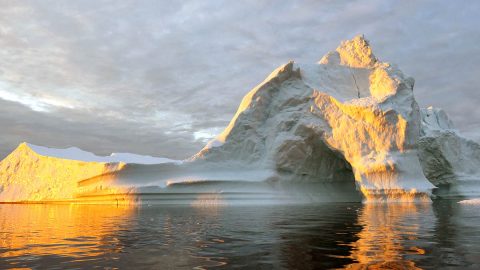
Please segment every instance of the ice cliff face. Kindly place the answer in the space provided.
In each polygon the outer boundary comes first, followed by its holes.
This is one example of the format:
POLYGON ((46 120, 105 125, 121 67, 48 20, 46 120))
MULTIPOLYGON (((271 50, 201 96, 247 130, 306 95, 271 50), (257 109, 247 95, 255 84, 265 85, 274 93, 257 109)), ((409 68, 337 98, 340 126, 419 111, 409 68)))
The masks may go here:
POLYGON ((477 143, 462 136, 455 130, 451 121, 443 110, 430 107, 430 108, 422 110, 422 129, 421 136, 418 142, 419 155, 425 176, 438 188, 437 195, 448 197, 476 197, 480 196, 480 145, 477 143))
MULTIPOLYGON (((104 157, 95 155, 77 148, 55 149, 23 143, 8 156, 0 162, 0 202, 25 201, 42 201, 85 200, 90 196, 111 196, 117 194, 123 195, 132 191, 132 186, 118 184, 114 175, 125 168, 128 163, 156 164, 174 161, 166 159, 122 153, 104 157)), ((125 196, 116 196, 115 201, 119 199, 125 200, 125 196)))
POLYGON ((367 41, 360 35, 342 43, 336 50, 327 54, 315 65, 301 65, 291 62, 278 68, 262 83, 247 94, 229 125, 219 136, 195 156, 195 160, 222 162, 231 160, 274 169, 280 178, 303 179, 318 181, 349 181, 354 178, 358 187, 367 198, 409 196, 422 196, 429 193, 434 186, 424 177, 416 145, 420 137, 421 120, 420 111, 413 94, 414 79, 406 76, 395 66, 379 61, 374 55, 367 41))
MULTIPOLYGON (((126 163, 115 163, 89 162, 65 159, 41 155, 37 153, 26 143, 23 143, 0 163, 0 201, 6 202, 11 201, 35 201, 64 200, 73 199, 82 193, 88 191, 80 186, 79 181, 100 175, 106 175, 122 169, 126 163)), ((116 189, 103 190, 107 193, 117 193, 116 189)))

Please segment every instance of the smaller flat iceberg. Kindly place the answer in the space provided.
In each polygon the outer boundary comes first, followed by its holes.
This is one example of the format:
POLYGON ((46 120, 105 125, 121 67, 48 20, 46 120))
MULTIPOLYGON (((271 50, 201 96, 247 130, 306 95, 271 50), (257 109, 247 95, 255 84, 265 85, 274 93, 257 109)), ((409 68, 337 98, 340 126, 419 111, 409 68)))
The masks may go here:
POLYGON ((88 196, 107 196, 106 201, 111 201, 112 195, 117 202, 119 196, 121 200, 126 200, 135 187, 119 184, 114 174, 124 170, 128 164, 151 166, 166 164, 178 164, 182 162, 171 159, 124 153, 107 156, 99 156, 75 147, 60 149, 50 148, 26 143, 22 143, 0 163, 0 202, 17 202, 76 201, 89 200, 88 196))

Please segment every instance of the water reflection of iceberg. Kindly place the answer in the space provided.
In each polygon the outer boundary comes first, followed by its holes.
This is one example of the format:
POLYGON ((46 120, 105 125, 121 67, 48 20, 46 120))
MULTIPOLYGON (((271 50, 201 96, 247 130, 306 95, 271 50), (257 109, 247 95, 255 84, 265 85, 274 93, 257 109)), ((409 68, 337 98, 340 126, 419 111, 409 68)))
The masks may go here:
POLYGON ((460 269, 477 269, 480 262, 479 232, 480 214, 478 207, 443 201, 430 204, 387 204, 333 203, 302 205, 222 206, 215 205, 133 207, 92 205, 20 204, 0 204, 0 268, 22 267, 39 268, 78 268, 113 267, 142 269, 201 268, 213 268, 218 267, 252 269, 336 269, 340 268, 361 269, 437 269, 450 267, 460 269))
POLYGON ((0 267, 22 267, 22 263, 43 265, 54 264, 63 261, 68 261, 74 264, 82 265, 82 260, 87 259, 91 261, 102 260, 105 254, 105 249, 108 249, 112 256, 121 251, 122 244, 116 234, 132 225, 130 217, 136 210, 125 206, 76 205, 32 204, 28 205, 14 204, 1 204, 0 209, 0 232, 0 258, 10 258, 0 267), (28 254, 28 260, 23 259, 28 254), (104 246, 100 247, 103 242, 104 246))
POLYGON ((359 262, 349 266, 349 268, 356 269, 375 269, 418 269, 414 262, 415 261, 413 257, 425 254, 424 243, 419 240, 420 228, 425 229, 426 222, 424 212, 431 211, 431 204, 393 203, 395 204, 366 204, 363 208, 358 218, 358 223, 364 227, 358 234, 359 240, 352 244, 353 245, 352 258, 359 262))

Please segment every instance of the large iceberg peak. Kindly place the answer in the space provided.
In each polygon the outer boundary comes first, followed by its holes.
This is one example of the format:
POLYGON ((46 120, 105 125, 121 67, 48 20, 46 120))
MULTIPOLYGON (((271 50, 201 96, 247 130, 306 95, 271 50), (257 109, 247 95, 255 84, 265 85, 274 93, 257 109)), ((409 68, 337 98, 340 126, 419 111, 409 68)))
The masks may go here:
POLYGON ((358 35, 353 38, 354 39, 342 41, 335 51, 332 51, 326 54, 319 62, 321 64, 327 64, 342 65, 357 68, 370 68, 374 66, 378 61, 378 60, 373 53, 368 40, 365 39, 363 35, 358 35))
POLYGON ((263 108, 268 107, 273 96, 275 96, 277 91, 286 80, 293 79, 293 80, 302 78, 300 68, 296 65, 294 61, 290 61, 286 64, 282 65, 277 68, 261 83, 248 92, 243 98, 235 114, 228 125, 221 134, 212 140, 198 153, 188 160, 192 160, 202 158, 205 153, 209 151, 209 149, 222 146, 231 134, 233 129, 238 123, 238 118, 247 110, 252 109, 259 112, 253 115, 255 115, 252 120, 257 123, 261 122, 260 118, 266 118, 263 108))
POLYGON ((294 60, 290 60, 287 64, 282 65, 277 68, 266 78, 262 84, 264 84, 273 81, 282 82, 290 78, 291 77, 300 77, 300 74, 299 69, 295 64, 294 60))
POLYGON ((217 144, 209 144, 193 158, 214 162, 235 161, 272 170, 282 179, 337 183, 354 183, 369 200, 386 197, 418 196, 423 198, 434 187, 423 175, 415 147, 420 131, 420 112, 413 95, 413 81, 393 65, 378 62, 364 36, 358 36, 350 40, 342 42, 335 52, 328 54, 318 65, 302 65, 300 70, 291 62, 279 68, 245 96, 236 114, 226 129, 216 140, 217 144))

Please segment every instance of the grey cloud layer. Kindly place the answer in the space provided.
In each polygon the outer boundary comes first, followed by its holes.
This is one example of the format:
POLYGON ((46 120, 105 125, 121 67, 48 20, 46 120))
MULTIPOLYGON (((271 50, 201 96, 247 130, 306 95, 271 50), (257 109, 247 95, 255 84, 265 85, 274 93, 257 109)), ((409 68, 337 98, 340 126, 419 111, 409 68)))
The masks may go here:
POLYGON ((336 47, 339 41, 363 32, 370 40, 378 57, 400 65, 402 70, 416 78, 416 94, 421 106, 433 105, 445 108, 460 129, 471 131, 479 128, 480 119, 478 87, 480 80, 478 73, 480 34, 478 30, 480 3, 469 1, 257 1, 0 1, 0 100, 0 126, 0 156, 4 156, 22 141, 58 147, 74 145, 99 153, 126 151, 183 158, 195 153, 207 139, 227 124, 245 93, 277 66, 291 59, 301 62, 315 62, 328 51, 336 47))

